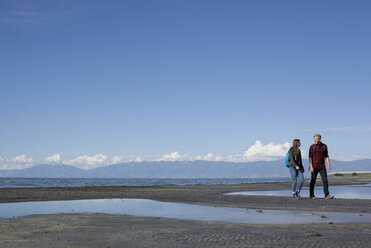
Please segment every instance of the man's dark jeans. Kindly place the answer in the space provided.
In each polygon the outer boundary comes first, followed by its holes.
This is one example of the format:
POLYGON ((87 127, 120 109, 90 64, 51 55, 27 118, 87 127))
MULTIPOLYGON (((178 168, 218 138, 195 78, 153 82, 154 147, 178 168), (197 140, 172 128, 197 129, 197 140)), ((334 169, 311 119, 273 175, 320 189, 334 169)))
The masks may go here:
POLYGON ((327 172, 325 167, 321 169, 314 169, 314 172, 311 173, 310 191, 310 195, 311 197, 314 196, 314 188, 316 181, 318 173, 320 173, 322 180, 323 184, 323 188, 325 196, 329 195, 328 186, 327 172))

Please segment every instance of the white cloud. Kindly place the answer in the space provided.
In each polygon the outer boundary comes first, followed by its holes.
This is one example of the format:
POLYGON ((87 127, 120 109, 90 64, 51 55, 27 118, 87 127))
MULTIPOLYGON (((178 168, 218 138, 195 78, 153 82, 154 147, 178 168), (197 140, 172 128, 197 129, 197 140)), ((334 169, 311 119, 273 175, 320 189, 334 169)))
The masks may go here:
MULTIPOLYGON (((290 147, 290 143, 275 144, 272 142, 268 144, 263 144, 258 140, 246 150, 241 153, 231 154, 223 156, 218 154, 210 153, 203 155, 199 155, 191 156, 187 154, 183 154, 177 151, 171 153, 165 154, 159 158, 155 159, 149 159, 152 161, 176 161, 197 160, 218 161, 241 162, 258 161, 263 160, 268 161, 283 158, 290 147)), ((101 153, 91 156, 85 155, 79 156, 70 160, 62 160, 59 153, 48 157, 45 157, 44 160, 49 163, 60 163, 72 165, 84 169, 91 169, 97 167, 124 162, 123 158, 118 156, 114 156, 108 159, 106 155, 101 153)), ((0 169, 21 169, 30 167, 37 163, 33 158, 29 158, 25 153, 10 159, 0 157, 0 169)), ((350 158, 339 157, 338 160, 353 160, 358 159, 361 157, 354 156, 350 158)), ((142 162, 143 158, 138 156, 135 160, 130 160, 128 161, 142 162)), ((302 150, 302 156, 305 157, 307 153, 302 150)))
MULTIPOLYGON (((139 162, 137 163, 144 161, 142 158, 143 157, 138 156, 133 160, 134 159, 127 161, 130 162, 139 162)), ((157 161, 159 161, 158 159, 157 161)))
POLYGON ((13 169, 23 169, 28 168, 34 165, 34 159, 32 158, 27 157, 26 153, 9 159, 0 158, 0 169, 12 170, 13 169))
POLYGON ((232 154, 228 155, 226 159, 225 160, 225 161, 234 162, 242 162, 244 161, 243 156, 243 154, 232 154))
POLYGON ((84 155, 83 155, 71 160, 66 160, 62 162, 65 164, 73 165, 84 169, 89 169, 104 165, 106 165, 107 157, 106 155, 100 153, 92 156, 84 155))
MULTIPOLYGON (((182 154, 177 151, 168 154, 164 154, 161 158, 154 160, 157 161, 171 161, 194 160, 222 161, 237 162, 242 162, 257 161, 262 160, 267 161, 279 159, 284 157, 290 147, 290 143, 286 142, 282 144, 275 144, 272 142, 268 144, 264 145, 261 141, 258 140, 244 152, 241 154, 231 154, 225 157, 216 154, 210 153, 203 155, 198 155, 191 157, 185 154, 182 154)), ((305 156, 305 152, 302 151, 302 155, 305 156)))
POLYGON ((25 169, 33 166, 33 164, 12 164, 6 163, 8 164, 2 164, 0 167, 0 169, 5 170, 25 169))
POLYGON ((16 163, 20 163, 25 164, 32 163, 33 161, 33 159, 32 158, 28 158, 26 154, 22 154, 22 155, 17 156, 10 159, 10 162, 16 163))
POLYGON ((111 164, 116 164, 120 163, 124 161, 121 157, 117 156, 113 156, 111 159, 111 164))
POLYGON ((322 130, 326 131, 371 131, 371 126, 345 126, 344 127, 340 127, 326 128, 322 130))
POLYGON ((60 154, 55 154, 51 156, 45 158, 45 161, 48 163, 59 163, 61 162, 61 158, 60 154))
POLYGON ((344 156, 340 156, 335 158, 335 160, 336 160, 347 162, 357 160, 365 159, 369 159, 369 157, 365 157, 358 155, 354 155, 349 157, 344 156))
POLYGON ((175 151, 175 152, 167 154, 164 154, 161 158, 157 159, 154 160, 156 161, 178 161, 183 160, 187 157, 186 156, 181 154, 177 151, 175 151))
POLYGON ((272 142, 266 145, 262 145, 261 141, 257 140, 254 145, 250 146, 244 153, 241 158, 245 161, 255 161, 264 160, 266 161, 278 159, 284 157, 291 145, 287 142, 283 144, 275 144, 272 142))
POLYGON ((223 159, 223 157, 219 155, 216 155, 212 153, 208 153, 208 154, 204 156, 198 155, 195 157, 193 158, 196 160, 201 160, 216 161, 222 161, 223 159))

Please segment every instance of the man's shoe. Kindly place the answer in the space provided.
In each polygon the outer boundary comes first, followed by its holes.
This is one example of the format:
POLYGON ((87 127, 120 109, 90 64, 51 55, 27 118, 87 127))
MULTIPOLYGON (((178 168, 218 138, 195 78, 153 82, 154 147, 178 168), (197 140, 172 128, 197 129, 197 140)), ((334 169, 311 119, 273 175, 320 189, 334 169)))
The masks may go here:
POLYGON ((292 195, 292 199, 297 200, 296 193, 295 193, 293 194, 292 195))
POLYGON ((317 198, 313 195, 314 196, 310 196, 310 199, 314 199, 313 200, 317 198))
POLYGON ((326 196, 325 195, 325 199, 333 199, 335 197, 329 194, 326 196))
POLYGON ((298 190, 295 194, 295 195, 298 199, 302 199, 301 195, 300 197, 300 192, 298 190))

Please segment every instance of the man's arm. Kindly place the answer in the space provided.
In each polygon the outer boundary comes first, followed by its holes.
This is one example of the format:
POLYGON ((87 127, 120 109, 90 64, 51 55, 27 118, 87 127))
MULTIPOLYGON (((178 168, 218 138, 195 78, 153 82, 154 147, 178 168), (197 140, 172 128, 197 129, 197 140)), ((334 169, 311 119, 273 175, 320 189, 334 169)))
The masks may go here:
POLYGON ((330 172, 331 168, 330 159, 329 159, 327 146, 326 145, 325 156, 328 166, 328 169, 330 172))
POLYGON ((313 154, 312 147, 313 146, 310 146, 309 153, 309 157, 310 171, 313 172, 314 172, 312 161, 313 154))
POLYGON ((326 159, 328 166, 328 170, 330 171, 331 170, 331 166, 329 157, 326 158, 326 159))

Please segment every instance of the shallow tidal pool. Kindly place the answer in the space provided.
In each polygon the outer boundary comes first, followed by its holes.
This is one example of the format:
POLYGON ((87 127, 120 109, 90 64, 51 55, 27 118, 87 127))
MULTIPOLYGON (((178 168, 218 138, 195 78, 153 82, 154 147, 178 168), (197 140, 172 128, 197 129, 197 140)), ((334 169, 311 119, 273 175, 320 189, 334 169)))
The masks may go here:
POLYGON ((36 214, 84 213, 88 213, 121 214, 137 216, 160 217, 192 220, 211 221, 217 221, 239 223, 262 224, 297 224, 320 223, 332 222, 335 223, 354 222, 361 223, 371 223, 371 214, 307 211, 269 210, 252 209, 229 207, 219 207, 181 203, 164 202, 147 199, 118 198, 120 199, 104 199, 82 200, 23 202, 11 203, 0 203, 0 218, 14 218, 36 214))

